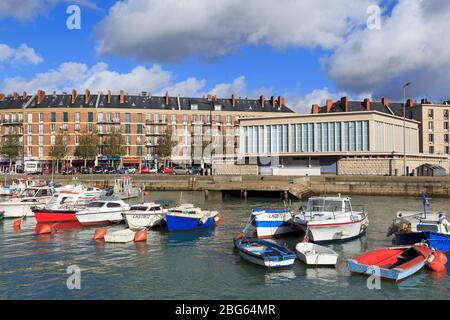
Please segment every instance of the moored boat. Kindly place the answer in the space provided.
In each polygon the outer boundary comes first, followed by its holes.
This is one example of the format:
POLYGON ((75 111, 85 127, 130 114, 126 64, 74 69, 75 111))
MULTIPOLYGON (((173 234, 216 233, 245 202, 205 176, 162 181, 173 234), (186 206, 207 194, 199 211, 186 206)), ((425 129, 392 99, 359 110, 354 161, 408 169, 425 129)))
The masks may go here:
POLYGON ((113 196, 123 200, 134 198, 136 198, 139 196, 140 192, 139 188, 133 187, 131 180, 127 177, 121 177, 123 178, 118 178, 114 180, 113 192, 113 196))
POLYGON ((365 232, 369 224, 368 215, 364 208, 360 211, 354 211, 349 197, 342 197, 339 194, 337 197, 327 196, 313 197, 309 199, 306 210, 296 215, 293 220, 293 224, 301 228, 306 234, 309 240, 315 243, 322 242, 347 241, 362 236, 365 232))
POLYGON ((387 248, 381 248, 370 251, 348 260, 348 270, 354 273, 369 275, 377 275, 384 279, 396 281, 399 281, 408 277, 414 274, 424 267, 433 252, 426 244, 417 244, 412 246, 402 246, 387 248))
POLYGON ((32 208, 33 208, 37 205, 41 205, 47 203, 52 197, 55 193, 55 190, 51 187, 45 186, 40 187, 29 187, 25 189, 16 197, 0 202, 0 211, 4 211, 4 218, 18 218, 32 216, 34 215, 32 208))
POLYGON ((247 261, 258 265, 272 268, 287 267, 292 265, 295 261, 296 256, 295 253, 283 247, 269 241, 258 239, 250 239, 243 237, 235 240, 235 245, 238 250, 241 257, 247 261))
POLYGON ((82 194, 72 193, 59 193, 54 195, 52 199, 45 205, 41 206, 37 206, 32 209, 34 213, 35 218, 38 223, 59 222, 76 222, 78 221, 75 215, 75 213, 84 208, 94 198, 91 196, 86 196, 82 194))
POLYGON ((169 209, 168 213, 166 215, 166 220, 168 231, 174 231, 191 230, 211 227, 215 225, 216 222, 219 218, 219 213, 216 211, 206 211, 191 204, 183 204, 181 206, 169 209))
POLYGON ((450 251, 450 224, 444 212, 427 212, 427 208, 431 199, 426 197, 423 192, 420 199, 423 203, 423 211, 415 212, 402 211, 397 212, 396 216, 388 230, 387 236, 391 236, 393 234, 395 237, 395 243, 398 245, 410 245, 416 243, 425 242, 432 248, 436 249, 442 252, 446 252, 450 251))
POLYGON ((252 224, 256 229, 256 234, 258 238, 263 239, 267 239, 284 235, 290 234, 299 231, 299 228, 292 224, 293 213, 289 210, 273 210, 257 209, 253 209, 251 218, 252 224))
POLYGON ((338 254, 333 250, 329 248, 308 242, 301 242, 296 245, 296 249, 297 257, 303 262, 308 265, 319 266, 335 266, 338 258, 338 254))
POLYGON ((127 211, 123 214, 128 225, 132 229, 136 229, 151 228, 155 226, 160 225, 164 218, 168 210, 161 207, 161 205, 154 203, 144 203, 140 204, 131 206, 129 211, 127 211))
POLYGON ((77 211, 75 215, 77 220, 83 225, 107 224, 112 223, 120 223, 123 219, 123 213, 129 210, 129 205, 121 200, 98 200, 90 202, 83 210, 77 211))

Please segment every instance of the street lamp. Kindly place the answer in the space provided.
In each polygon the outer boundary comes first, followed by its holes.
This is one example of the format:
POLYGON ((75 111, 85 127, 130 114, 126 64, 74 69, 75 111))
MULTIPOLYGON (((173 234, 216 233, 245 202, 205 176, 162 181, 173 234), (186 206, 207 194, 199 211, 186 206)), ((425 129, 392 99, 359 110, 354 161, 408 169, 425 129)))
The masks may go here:
POLYGON ((411 82, 407 82, 407 83, 403 85, 403 92, 404 96, 403 103, 403 142, 404 168, 404 176, 407 176, 406 163, 406 87, 410 86, 411 84, 411 82))

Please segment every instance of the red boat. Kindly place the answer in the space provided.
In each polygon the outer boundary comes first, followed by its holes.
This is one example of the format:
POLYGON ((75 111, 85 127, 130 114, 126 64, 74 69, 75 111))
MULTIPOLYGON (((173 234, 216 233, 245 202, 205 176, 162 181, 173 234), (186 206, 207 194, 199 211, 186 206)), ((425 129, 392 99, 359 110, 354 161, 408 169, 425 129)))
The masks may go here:
POLYGON ((37 209, 33 209, 35 217, 37 223, 62 222, 76 222, 78 221, 75 214, 76 214, 77 210, 59 210, 43 209, 35 208, 37 209))
POLYGON ((426 245, 421 244, 417 244, 412 246, 408 246, 385 248, 376 249, 360 255, 348 260, 348 268, 351 272, 356 273, 370 275, 374 274, 389 280, 399 281, 412 275, 424 267, 430 257, 433 253, 431 249, 426 245))

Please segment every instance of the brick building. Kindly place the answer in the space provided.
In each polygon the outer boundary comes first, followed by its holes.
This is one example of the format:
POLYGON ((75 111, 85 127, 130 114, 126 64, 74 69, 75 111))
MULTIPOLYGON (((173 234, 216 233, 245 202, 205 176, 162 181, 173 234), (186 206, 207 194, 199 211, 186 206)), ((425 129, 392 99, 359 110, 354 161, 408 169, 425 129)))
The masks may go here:
POLYGON ((168 126, 172 126, 173 138, 177 143, 171 158, 174 163, 190 164, 194 162, 200 164, 211 162, 211 153, 216 157, 233 157, 238 144, 239 124, 240 119, 251 117, 282 116, 293 112, 285 105, 284 97, 266 99, 263 95, 255 100, 233 96, 228 99, 221 99, 211 95, 202 98, 172 97, 167 93, 163 96, 152 96, 143 91, 140 95, 128 95, 122 91, 116 96, 110 92, 93 94, 88 90, 80 94, 74 89, 71 93, 53 94, 48 95, 40 89, 35 95, 29 95, 25 92, 21 95, 15 93, 8 96, 0 93, 1 127, 1 135, 18 135, 23 147, 23 159, 17 161, 18 165, 23 160, 38 160, 43 162, 44 168, 50 169, 52 161, 49 152, 51 145, 55 143, 55 136, 59 130, 64 130, 68 135, 67 145, 69 149, 66 159, 66 165, 81 166, 84 160, 73 156, 82 132, 97 129, 100 144, 98 158, 89 162, 89 166, 105 163, 114 160, 124 165, 137 167, 154 161, 158 157, 157 147, 159 139, 168 126), (126 154, 119 159, 112 159, 102 155, 102 142, 115 129, 119 129, 124 137, 126 154))

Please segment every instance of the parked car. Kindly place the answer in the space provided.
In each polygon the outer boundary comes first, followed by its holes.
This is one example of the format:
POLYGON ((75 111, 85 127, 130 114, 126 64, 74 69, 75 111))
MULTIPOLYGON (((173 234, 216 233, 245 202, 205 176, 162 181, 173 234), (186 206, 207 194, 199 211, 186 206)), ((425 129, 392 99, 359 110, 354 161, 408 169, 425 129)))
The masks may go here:
POLYGON ((126 169, 117 169, 115 173, 118 174, 127 174, 128 172, 128 170, 126 169))
POLYGON ((175 174, 174 169, 175 168, 170 167, 166 167, 162 169, 162 173, 169 174, 175 174))
POLYGON ((115 174, 118 172, 113 168, 115 167, 107 167, 104 171, 105 174, 115 174))
POLYGON ((202 168, 199 166, 189 166, 191 167, 187 167, 188 171, 190 175, 198 175, 202 173, 202 168))
POLYGON ((62 171, 62 175, 72 175, 76 172, 74 172, 74 168, 72 167, 67 167, 69 168, 64 168, 62 171))
POLYGON ((102 166, 95 166, 93 170, 93 173, 96 174, 103 174, 104 172, 104 170, 102 166))
POLYGON ((132 167, 129 167, 125 169, 127 174, 135 174, 137 172, 136 168, 132 167))
POLYGON ((80 170, 81 174, 89 174, 90 172, 90 168, 84 167, 83 166, 80 170))
POLYGON ((189 174, 189 170, 186 167, 176 166, 174 167, 173 168, 173 173, 179 175, 185 175, 189 174))
POLYGON ((141 174, 149 174, 150 172, 150 167, 146 166, 142 166, 141 169, 141 174))

